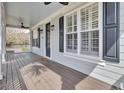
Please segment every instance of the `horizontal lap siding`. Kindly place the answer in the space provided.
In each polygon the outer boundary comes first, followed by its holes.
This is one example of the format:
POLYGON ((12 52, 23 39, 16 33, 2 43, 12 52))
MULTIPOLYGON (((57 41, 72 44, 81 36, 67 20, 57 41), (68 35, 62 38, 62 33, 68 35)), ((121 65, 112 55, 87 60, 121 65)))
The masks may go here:
MULTIPOLYGON (((86 74, 88 74, 103 81, 107 82, 111 84, 115 84, 115 85, 119 86, 121 85, 117 84, 119 79, 124 75, 124 65, 122 61, 122 59, 119 64, 114 63, 110 62, 112 63, 107 63, 106 67, 105 65, 104 67, 97 64, 95 64, 85 61, 78 60, 73 58, 67 57, 62 53, 59 53, 59 48, 58 43, 59 45, 59 40, 56 38, 59 38, 58 33, 59 35, 58 28, 58 19, 56 18, 57 19, 53 21, 56 26, 56 28, 54 32, 52 32, 52 41, 51 39, 52 45, 51 44, 52 48, 51 46, 52 50, 52 59, 55 60, 60 63, 70 67, 86 74)), ((120 46, 120 50, 121 48, 120 52, 123 52, 124 50, 123 48, 124 46, 123 46, 120 46)), ((123 59, 124 57, 124 55, 122 54, 120 54, 120 56, 122 55, 123 57, 120 57, 123 59)), ((122 40, 123 45, 124 45, 124 43, 122 40)), ((98 64, 100 62, 99 60, 98 64)), ((120 40, 121 42, 121 39, 120 40)))
POLYGON ((124 66, 124 3, 120 3, 120 61, 124 66))
POLYGON ((120 39, 119 37, 120 45, 120 62, 118 63, 107 62, 106 66, 102 67, 103 66, 97 66, 91 75, 96 77, 101 80, 105 81, 111 84, 115 84, 113 85, 120 87, 123 82, 124 85, 124 11, 123 13, 124 9, 124 3, 120 3, 120 21, 119 19, 120 23, 120 39))
MULTIPOLYGON (((120 25, 120 40, 119 38, 120 42, 120 62, 118 63, 106 62, 108 63, 104 66, 101 66, 97 64, 85 61, 84 59, 84 61, 80 60, 65 56, 64 53, 60 53, 59 50, 59 18, 60 16, 55 18, 52 22, 55 26, 55 27, 54 31, 51 31, 51 59, 52 59, 61 64, 65 65, 81 72, 92 76, 98 79, 108 83, 111 84, 113 84, 119 87, 120 87, 120 84, 123 80, 124 82, 124 75, 123 77, 124 73, 124 20, 121 19, 124 19, 124 3, 120 3, 120 22, 121 20, 120 25)), ((45 44, 42 45, 45 47, 45 44)), ((96 60, 95 62, 97 63, 96 60)), ((98 63, 100 62, 99 60, 98 63)), ((62 14, 61 16, 63 16, 62 14)), ((93 61, 92 59, 91 61, 93 61)), ((45 39, 44 40, 45 42, 45 39)))

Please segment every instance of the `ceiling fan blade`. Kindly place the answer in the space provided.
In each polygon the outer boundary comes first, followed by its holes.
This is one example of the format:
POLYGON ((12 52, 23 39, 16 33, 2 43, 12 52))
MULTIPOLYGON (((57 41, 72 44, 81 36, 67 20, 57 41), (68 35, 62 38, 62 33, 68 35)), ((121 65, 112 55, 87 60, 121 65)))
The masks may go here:
POLYGON ((61 4, 66 5, 70 4, 67 2, 58 2, 61 4))
POLYGON ((51 3, 52 2, 44 2, 45 5, 47 5, 51 3))

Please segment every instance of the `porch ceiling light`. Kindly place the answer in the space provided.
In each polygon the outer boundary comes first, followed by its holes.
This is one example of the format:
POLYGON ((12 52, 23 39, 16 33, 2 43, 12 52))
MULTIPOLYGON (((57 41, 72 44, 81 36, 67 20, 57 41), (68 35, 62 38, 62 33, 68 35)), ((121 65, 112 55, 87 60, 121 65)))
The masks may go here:
POLYGON ((43 32, 43 28, 42 30, 39 26, 37 30, 41 32, 43 32))

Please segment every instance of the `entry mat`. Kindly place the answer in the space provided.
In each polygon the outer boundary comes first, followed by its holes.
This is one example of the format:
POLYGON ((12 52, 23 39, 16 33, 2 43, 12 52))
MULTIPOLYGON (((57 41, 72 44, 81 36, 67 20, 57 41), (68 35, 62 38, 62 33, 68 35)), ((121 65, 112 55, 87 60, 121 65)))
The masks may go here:
POLYGON ((38 90, 36 89, 45 90, 56 90, 56 89, 60 90, 61 88, 62 83, 61 78, 58 74, 49 69, 45 66, 39 62, 34 62, 36 63, 32 63, 27 65, 20 69, 21 74, 24 81, 26 85, 27 89, 32 90, 38 90))
POLYGON ((57 64, 54 69, 53 71, 52 69, 47 67, 40 62, 34 62, 32 63, 31 63, 27 65, 20 69, 21 74, 26 86, 28 90, 60 90, 67 89, 65 90, 70 89, 72 90, 79 89, 77 90, 82 89, 80 90, 85 89, 92 89, 90 90, 99 89, 111 89, 111 86, 107 84, 95 79, 88 76, 87 78, 84 74, 79 74, 71 75, 69 75, 73 73, 65 70, 64 69, 64 68, 60 70, 60 73, 56 73, 58 72, 57 66, 56 68, 57 64))

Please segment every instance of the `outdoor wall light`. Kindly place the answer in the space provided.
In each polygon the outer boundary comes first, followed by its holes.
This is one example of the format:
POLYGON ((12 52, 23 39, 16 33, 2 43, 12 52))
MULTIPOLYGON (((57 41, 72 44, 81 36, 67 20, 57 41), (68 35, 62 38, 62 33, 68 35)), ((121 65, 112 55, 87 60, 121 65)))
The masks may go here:
POLYGON ((52 25, 51 26, 51 31, 54 31, 54 27, 56 26, 52 25))
POLYGON ((41 32, 43 32, 43 28, 42 30, 39 26, 37 30, 41 32))

